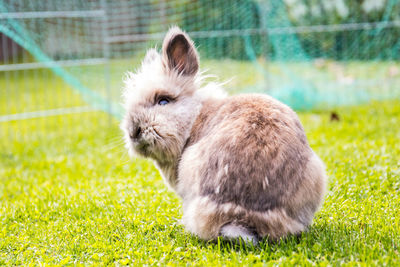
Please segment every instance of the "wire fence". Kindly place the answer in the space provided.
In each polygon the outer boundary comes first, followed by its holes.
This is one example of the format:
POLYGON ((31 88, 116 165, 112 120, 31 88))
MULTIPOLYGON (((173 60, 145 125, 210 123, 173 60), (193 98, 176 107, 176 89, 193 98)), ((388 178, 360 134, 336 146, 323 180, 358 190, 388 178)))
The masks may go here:
POLYGON ((398 98, 400 94, 400 0, 387 0, 381 5, 375 4, 372 9, 364 4, 340 1, 328 5, 323 1, 308 1, 206 0, 188 1, 142 0, 138 1, 116 0, 65 1, 57 0, 0 0, 0 125, 5 136, 14 136, 16 131, 27 134, 24 128, 28 119, 37 122, 39 135, 45 133, 49 117, 59 121, 61 127, 72 129, 76 121, 70 116, 78 116, 82 124, 87 120, 108 120, 115 125, 121 115, 120 96, 124 72, 138 66, 147 48, 159 45, 169 25, 178 25, 188 32, 199 48, 203 66, 222 80, 233 78, 227 86, 229 92, 265 92, 300 110, 333 108, 339 105, 351 105, 376 100, 398 98))

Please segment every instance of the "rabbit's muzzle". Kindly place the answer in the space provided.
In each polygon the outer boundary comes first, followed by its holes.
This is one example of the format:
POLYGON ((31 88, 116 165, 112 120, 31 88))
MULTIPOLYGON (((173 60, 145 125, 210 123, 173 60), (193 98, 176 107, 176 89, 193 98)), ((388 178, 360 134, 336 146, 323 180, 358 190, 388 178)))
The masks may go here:
POLYGON ((155 130, 151 125, 146 125, 142 123, 136 123, 132 122, 132 124, 129 130, 129 137, 133 147, 136 151, 145 156, 149 156, 150 153, 157 144, 157 140, 158 136, 155 130))

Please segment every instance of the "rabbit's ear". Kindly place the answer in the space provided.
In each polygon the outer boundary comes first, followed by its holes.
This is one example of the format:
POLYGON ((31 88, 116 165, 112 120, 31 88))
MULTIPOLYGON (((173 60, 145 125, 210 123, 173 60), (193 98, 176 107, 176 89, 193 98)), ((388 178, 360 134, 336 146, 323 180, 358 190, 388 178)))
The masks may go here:
POLYGON ((162 53, 163 59, 163 63, 167 71, 176 71, 183 75, 195 75, 199 68, 199 60, 197 52, 193 42, 186 33, 184 33, 181 29, 177 27, 172 27, 168 32, 163 42, 162 53))

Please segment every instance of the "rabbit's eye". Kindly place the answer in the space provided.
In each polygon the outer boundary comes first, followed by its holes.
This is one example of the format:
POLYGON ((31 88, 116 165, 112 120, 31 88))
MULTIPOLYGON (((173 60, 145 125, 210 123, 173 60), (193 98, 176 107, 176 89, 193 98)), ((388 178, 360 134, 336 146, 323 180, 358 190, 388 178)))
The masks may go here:
POLYGON ((161 98, 158 102, 159 105, 165 105, 169 103, 170 101, 166 98, 161 98))

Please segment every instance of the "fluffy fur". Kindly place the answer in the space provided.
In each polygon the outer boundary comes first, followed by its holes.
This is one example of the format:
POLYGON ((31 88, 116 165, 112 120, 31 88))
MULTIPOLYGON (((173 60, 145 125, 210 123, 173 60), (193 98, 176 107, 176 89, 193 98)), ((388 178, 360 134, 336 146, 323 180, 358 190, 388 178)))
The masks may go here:
POLYGON ((126 114, 121 125, 125 136, 126 146, 131 154, 152 158, 168 186, 182 198, 184 212, 183 221, 187 229, 206 241, 222 236, 228 239, 240 237, 250 242, 266 237, 276 240, 289 234, 299 234, 309 226, 316 211, 322 202, 326 178, 323 163, 309 146, 302 126, 297 116, 289 107, 266 95, 249 94, 227 97, 218 84, 210 84, 202 85, 203 78, 199 72, 199 57, 191 39, 178 28, 170 28, 164 40, 161 55, 154 49, 149 50, 140 69, 135 73, 128 73, 125 82, 126 86, 124 94, 126 114))

